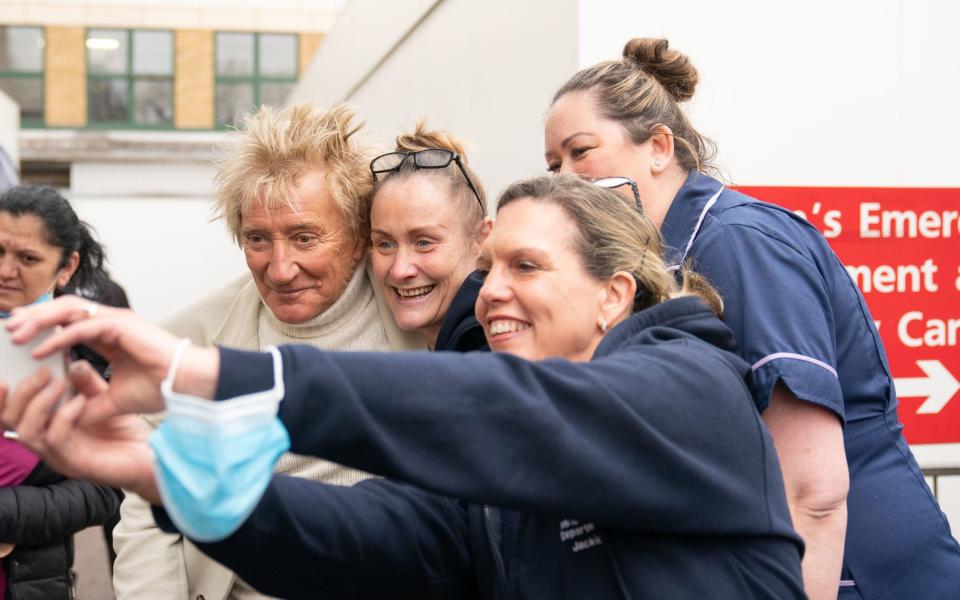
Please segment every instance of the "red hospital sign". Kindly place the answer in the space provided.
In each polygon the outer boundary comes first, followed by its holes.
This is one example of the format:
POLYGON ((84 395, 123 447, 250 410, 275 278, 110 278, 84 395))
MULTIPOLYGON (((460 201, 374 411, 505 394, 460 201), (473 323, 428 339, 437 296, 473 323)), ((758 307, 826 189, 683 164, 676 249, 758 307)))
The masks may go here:
POLYGON ((960 189, 765 187, 736 187, 751 196, 784 206, 805 217, 824 235, 864 295, 883 339, 899 398, 899 416, 910 444, 960 443, 960 189))

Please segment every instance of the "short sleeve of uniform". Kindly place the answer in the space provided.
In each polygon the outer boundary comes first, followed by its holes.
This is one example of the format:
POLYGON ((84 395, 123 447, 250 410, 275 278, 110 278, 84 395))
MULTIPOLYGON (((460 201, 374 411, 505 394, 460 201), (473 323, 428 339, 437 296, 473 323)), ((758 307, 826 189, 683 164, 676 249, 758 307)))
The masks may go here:
MULTIPOLYGON (((699 236, 690 253, 694 269, 704 275, 724 297, 724 320, 733 331, 743 356, 753 367, 755 404, 761 412, 767 407, 771 393, 778 380, 782 380, 797 398, 825 407, 844 420, 843 397, 836 370, 835 324, 826 282, 802 242, 790 239, 776 224, 724 223, 714 218, 708 231, 699 236)), ((782 230, 800 227, 784 215, 782 230)))

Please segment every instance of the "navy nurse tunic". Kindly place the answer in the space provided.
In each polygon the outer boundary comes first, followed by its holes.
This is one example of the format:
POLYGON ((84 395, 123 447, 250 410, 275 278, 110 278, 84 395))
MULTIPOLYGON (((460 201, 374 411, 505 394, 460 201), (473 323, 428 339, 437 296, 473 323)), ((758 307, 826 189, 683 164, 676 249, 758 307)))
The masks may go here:
POLYGON ((835 413, 844 425, 844 440, 849 468, 848 521, 840 598, 891 599, 960 599, 960 550, 902 435, 893 381, 884 348, 864 299, 823 237, 812 225, 786 209, 750 198, 703 174, 691 173, 670 208, 661 229, 666 246, 667 263, 675 267, 688 261, 716 287, 725 300, 725 321, 732 329, 745 359, 752 365, 755 384, 754 398, 759 411, 765 410, 775 383, 781 379, 799 400, 815 403, 835 413))

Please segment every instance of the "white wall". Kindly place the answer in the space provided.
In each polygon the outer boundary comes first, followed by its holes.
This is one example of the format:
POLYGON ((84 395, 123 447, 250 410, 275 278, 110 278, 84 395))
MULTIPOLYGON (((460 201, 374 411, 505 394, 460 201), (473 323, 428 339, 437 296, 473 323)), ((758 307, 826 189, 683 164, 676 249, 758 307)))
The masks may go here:
POLYGON ((692 59, 702 77, 691 110, 695 126, 719 143, 720 159, 736 183, 759 185, 887 186, 958 186, 960 181, 955 141, 960 135, 960 41, 955 25, 960 19, 960 4, 934 0, 814 1, 791 5, 751 0, 720 2, 628 2, 609 0, 581 2, 581 66, 619 56, 625 41, 636 36, 663 36, 692 59))
POLYGON ((74 163, 71 170, 72 188, 69 198, 80 218, 93 225, 106 247, 112 277, 126 289, 132 306, 142 315, 152 320, 158 320, 246 270, 242 254, 220 221, 211 222, 213 165, 207 164, 118 164, 74 163))
POLYGON ((325 106, 345 100, 360 107, 371 134, 384 145, 390 145, 398 132, 412 128, 419 117, 428 116, 432 126, 448 129, 470 142, 470 158, 492 197, 514 179, 544 172, 542 123, 551 94, 577 66, 577 1, 565 0, 547 3, 495 0, 480 3, 468 0, 419 0, 401 3, 354 0, 347 4, 290 101, 312 100, 325 106))
POLYGON ((96 163, 76 162, 71 164, 71 191, 74 195, 100 197, 144 195, 158 197, 170 196, 175 198, 192 197, 208 199, 212 194, 216 166, 211 162, 123 163, 96 163))

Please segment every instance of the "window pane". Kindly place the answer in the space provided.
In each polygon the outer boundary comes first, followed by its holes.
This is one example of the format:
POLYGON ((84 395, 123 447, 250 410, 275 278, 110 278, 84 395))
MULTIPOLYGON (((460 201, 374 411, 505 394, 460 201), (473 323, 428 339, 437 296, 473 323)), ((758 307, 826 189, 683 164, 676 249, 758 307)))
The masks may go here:
POLYGON ((88 31, 86 43, 90 73, 101 74, 125 74, 127 70, 127 31, 113 30, 100 30, 92 29, 88 31))
POLYGON ((222 84, 217 84, 216 99, 216 121, 218 125, 231 125, 239 122, 244 114, 250 111, 253 107, 253 85, 248 83, 232 84, 222 84))
POLYGON ((134 101, 134 116, 136 123, 156 125, 161 124, 172 124, 173 109, 172 102, 172 82, 168 80, 135 80, 133 85, 134 101))
POLYGON ((259 41, 260 71, 260 76, 293 77, 297 76, 297 53, 296 36, 290 35, 262 34, 259 41))
POLYGON ((42 83, 39 77, 22 78, 0 77, 0 88, 20 105, 21 120, 33 119, 42 121, 43 115, 42 83))
POLYGON ((262 83, 260 89, 260 100, 262 104, 278 107, 282 106, 286 101, 295 84, 262 83))
POLYGON ((43 32, 42 28, 8 27, 0 27, 0 71, 38 72, 42 71, 43 63, 43 32))
POLYGON ((133 31, 133 73, 137 75, 172 75, 172 33, 168 31, 133 31))
POLYGON ((248 76, 253 75, 253 35, 245 33, 216 33, 216 74, 221 75, 229 75, 248 76))
POLYGON ((126 122, 128 118, 127 101, 127 80, 118 78, 89 81, 90 89, 90 121, 95 122, 126 122))

